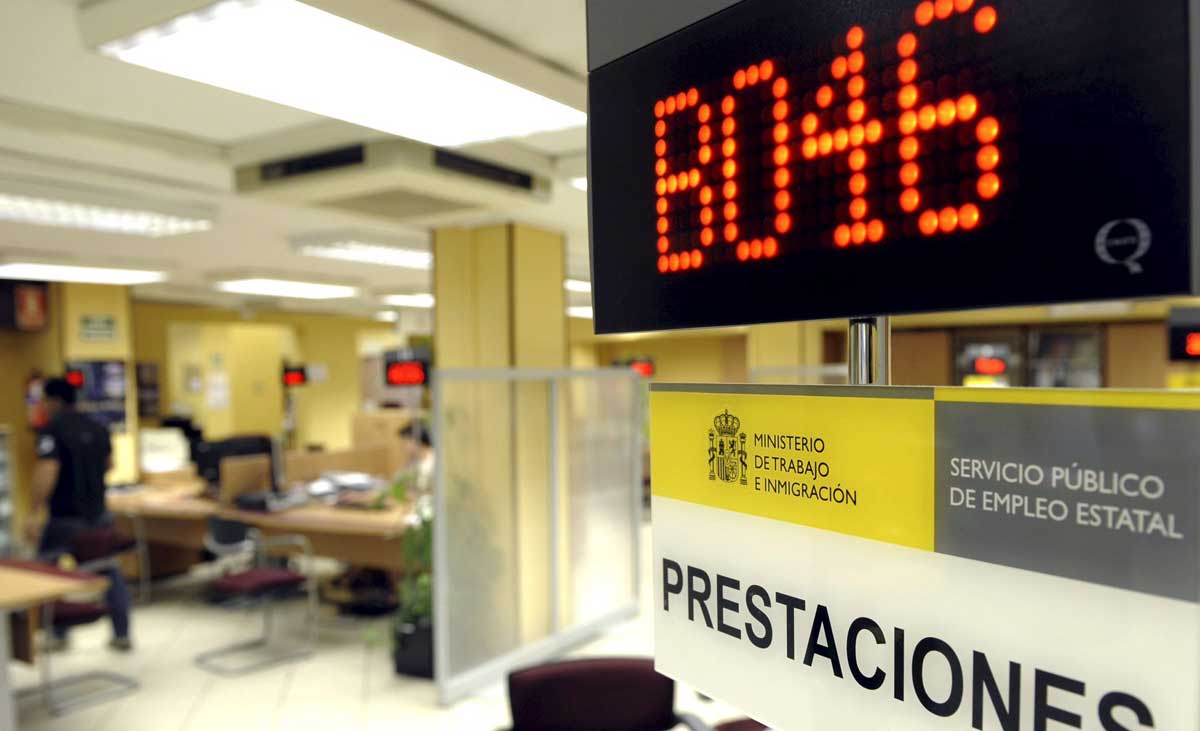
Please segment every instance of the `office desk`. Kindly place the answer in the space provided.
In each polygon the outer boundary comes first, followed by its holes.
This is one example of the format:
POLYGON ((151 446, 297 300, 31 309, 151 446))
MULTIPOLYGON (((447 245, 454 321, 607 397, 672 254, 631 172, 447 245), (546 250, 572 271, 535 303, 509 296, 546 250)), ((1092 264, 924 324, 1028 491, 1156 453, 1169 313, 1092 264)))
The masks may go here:
POLYGON ((108 584, 107 579, 99 576, 77 572, 44 573, 33 568, 24 568, 21 562, 2 562, 0 566, 0 729, 16 729, 16 708, 8 672, 10 653, 9 645, 11 632, 10 615, 16 612, 26 611, 76 593, 96 593, 105 590, 108 584))
MULTIPOLYGON (((377 511, 335 507, 323 504, 313 503, 276 513, 267 513, 224 507, 205 497, 199 497, 185 491, 172 494, 159 492, 161 487, 133 493, 109 496, 109 509, 119 516, 123 514, 142 520, 147 540, 152 544, 192 550, 202 549, 208 518, 214 516, 242 522, 260 529, 265 535, 302 534, 311 541, 315 555, 336 559, 355 565, 399 571, 405 568, 401 559, 399 539, 406 527, 406 519, 410 512, 406 506, 395 506, 377 511)), ((118 517, 117 526, 132 535, 132 527, 127 518, 118 517)))

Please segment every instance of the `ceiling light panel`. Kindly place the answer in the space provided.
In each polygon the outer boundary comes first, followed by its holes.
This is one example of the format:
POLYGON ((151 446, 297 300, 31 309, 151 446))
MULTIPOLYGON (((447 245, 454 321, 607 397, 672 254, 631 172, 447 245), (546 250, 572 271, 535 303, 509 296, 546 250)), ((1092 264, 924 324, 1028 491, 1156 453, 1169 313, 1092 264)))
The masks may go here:
POLYGON ((111 233, 143 236, 155 238, 210 230, 212 226, 212 220, 175 216, 151 211, 84 204, 62 200, 0 193, 0 220, 31 224, 79 229, 111 233))
POLYGON ((256 278, 230 279, 217 282, 215 286, 220 291, 237 294, 285 298, 317 300, 336 299, 353 297, 358 294, 357 288, 350 286, 260 277, 256 278))
POLYGON ((577 189, 586 192, 588 189, 588 179, 585 177, 575 177, 570 180, 570 184, 577 189))
POLYGON ((592 290, 590 281, 571 279, 564 280, 564 286, 567 291, 574 293, 589 294, 592 290))
POLYGON ((66 265, 14 261, 0 264, 0 279, 32 281, 81 283, 130 286, 160 282, 167 278, 163 272, 119 268, 66 265))
POLYGON ((533 92, 372 29, 294 0, 226 0, 131 36, 104 44, 99 51, 122 61, 434 145, 454 146, 585 125, 586 114, 533 92))
POLYGON ((432 265, 432 254, 427 251, 407 249, 380 244, 353 240, 298 245, 296 249, 300 254, 307 256, 378 265, 421 270, 429 270, 432 265))
POLYGON ((422 293, 423 294, 399 294, 387 295, 383 297, 384 304, 389 306, 428 309, 434 307, 435 303, 434 295, 422 293))

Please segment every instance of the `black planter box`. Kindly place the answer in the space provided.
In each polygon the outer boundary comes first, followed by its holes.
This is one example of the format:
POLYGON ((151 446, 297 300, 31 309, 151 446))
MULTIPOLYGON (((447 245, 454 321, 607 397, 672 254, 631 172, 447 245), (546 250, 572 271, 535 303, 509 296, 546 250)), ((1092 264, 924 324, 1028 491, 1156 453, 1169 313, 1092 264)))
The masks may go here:
POLYGON ((403 625, 395 629, 393 656, 396 674, 430 679, 434 677, 433 629, 431 624, 403 625))

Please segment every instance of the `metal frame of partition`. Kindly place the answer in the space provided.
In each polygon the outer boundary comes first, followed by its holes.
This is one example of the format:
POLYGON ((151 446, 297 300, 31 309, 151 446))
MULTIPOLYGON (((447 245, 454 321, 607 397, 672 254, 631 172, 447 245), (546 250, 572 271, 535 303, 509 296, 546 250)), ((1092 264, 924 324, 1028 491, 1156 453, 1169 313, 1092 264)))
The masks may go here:
POLYGON ((438 369, 432 373, 433 431, 438 444, 444 433, 444 383, 458 381, 508 381, 514 393, 516 385, 523 382, 546 382, 548 391, 549 430, 551 441, 548 457, 550 532, 551 549, 549 555, 551 610, 551 632, 549 636, 521 646, 453 677, 449 672, 450 600, 448 583, 438 578, 448 576, 447 553, 445 459, 436 460, 433 544, 434 670, 439 702, 447 706, 501 679, 513 670, 558 656, 593 638, 606 629, 635 617, 638 612, 641 589, 642 464, 643 434, 640 428, 634 429, 630 457, 630 496, 631 514, 630 535, 633 564, 631 602, 602 616, 564 628, 558 598, 559 561, 558 548, 561 535, 559 508, 563 486, 558 478, 558 457, 560 433, 558 421, 559 390, 564 382, 582 379, 622 379, 632 381, 632 414, 643 414, 642 377, 628 368, 578 370, 576 369, 438 369))

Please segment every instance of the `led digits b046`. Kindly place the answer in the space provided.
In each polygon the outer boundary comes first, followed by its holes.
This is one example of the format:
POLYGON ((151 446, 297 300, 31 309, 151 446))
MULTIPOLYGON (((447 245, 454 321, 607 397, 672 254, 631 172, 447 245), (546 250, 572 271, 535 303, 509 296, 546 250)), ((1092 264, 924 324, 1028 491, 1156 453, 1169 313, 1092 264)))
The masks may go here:
POLYGON ((893 231, 909 225, 925 237, 949 236, 988 224, 989 203, 1002 194, 1003 155, 998 143, 1002 133, 992 96, 944 77, 934 78, 936 50, 922 47, 923 30, 939 23, 957 23, 963 27, 962 43, 986 39, 999 22, 996 8, 969 0, 922 1, 911 14, 912 29, 893 39, 872 39, 867 28, 852 26, 838 43, 840 54, 823 66, 817 88, 799 88, 781 61, 769 58, 737 70, 714 84, 682 90, 653 102, 654 177, 657 269, 662 275, 701 269, 714 264, 772 259, 791 248, 826 247, 840 249, 885 244, 893 231), (805 191, 833 184, 833 223, 822 207, 830 204, 805 191), (955 166, 956 175, 948 178, 937 156, 969 156, 969 164, 955 166), (939 132, 959 129, 950 148, 936 144, 939 132))

